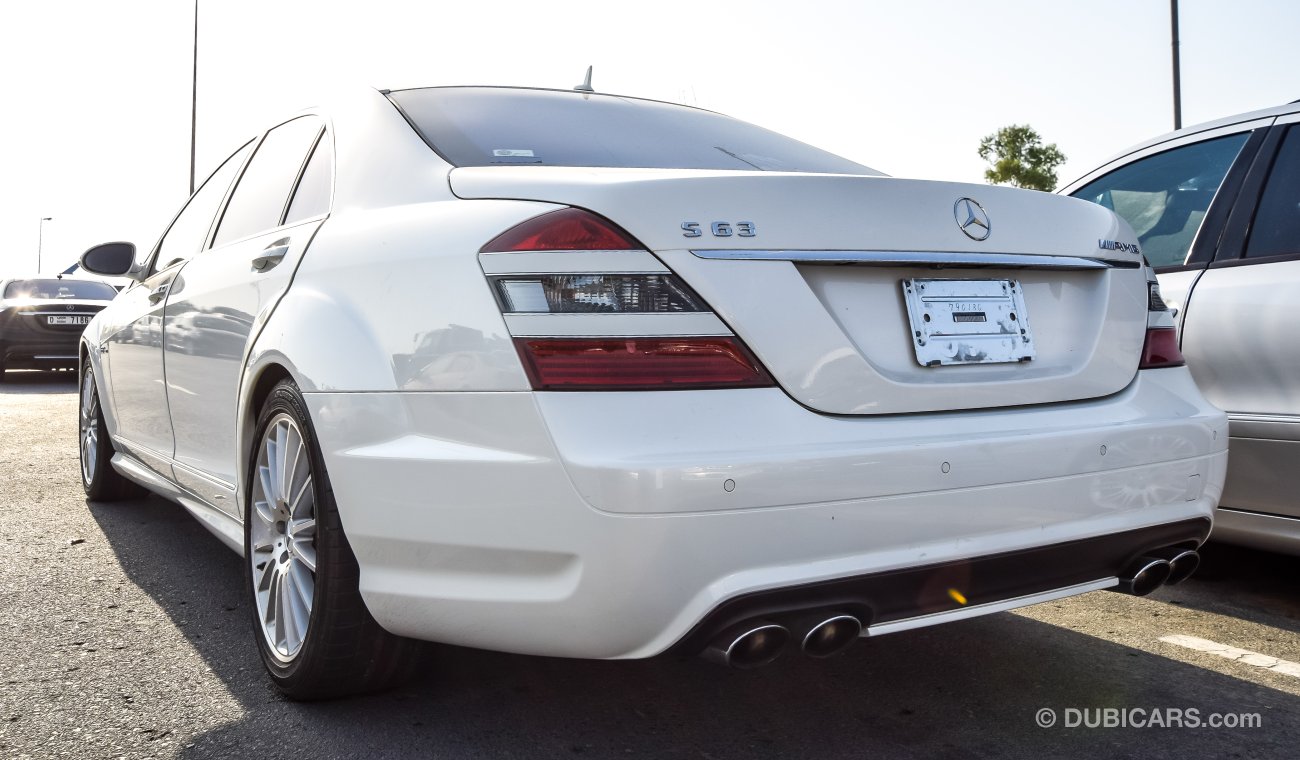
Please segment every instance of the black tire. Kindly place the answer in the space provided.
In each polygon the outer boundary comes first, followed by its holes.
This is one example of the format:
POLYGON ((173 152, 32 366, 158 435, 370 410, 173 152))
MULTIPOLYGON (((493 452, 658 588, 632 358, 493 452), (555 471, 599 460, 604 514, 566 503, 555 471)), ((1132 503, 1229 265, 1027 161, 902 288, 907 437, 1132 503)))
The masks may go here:
MULTIPOLYGON (((342 528, 331 485, 301 393, 293 382, 285 379, 272 390, 259 415, 249 459, 245 519, 245 591, 259 654, 274 684, 286 696, 295 700, 319 700, 382 690, 402 683, 423 669, 427 645, 388 633, 370 615, 358 590, 359 567, 342 528), (295 425, 310 467, 314 531, 309 540, 315 568, 305 631, 295 652, 277 652, 270 638, 277 632, 267 630, 259 600, 259 583, 270 605, 275 594, 287 585, 286 595, 303 586, 287 582, 291 554, 304 552, 297 540, 287 526, 301 518, 292 503, 270 505, 271 498, 257 500, 266 507, 268 516, 280 507, 286 511, 268 519, 258 516, 255 498, 267 489, 260 482, 259 459, 273 423, 281 430, 287 419, 295 425), (283 542, 270 549, 267 542, 275 540, 272 525, 283 532, 283 542), (285 570, 278 581, 268 580, 282 566, 285 570), (259 532, 260 551, 254 550, 254 530, 259 532)), ((292 491, 296 468, 288 471, 286 492, 292 491)))
POLYGON ((115 452, 105 424, 99 397, 97 384, 92 365, 87 361, 79 388, 79 441, 79 459, 82 485, 88 499, 94 501, 117 501, 140 498, 145 495, 144 489, 124 477, 113 468, 110 462, 115 452), (88 446, 87 434, 93 434, 94 446, 88 446))

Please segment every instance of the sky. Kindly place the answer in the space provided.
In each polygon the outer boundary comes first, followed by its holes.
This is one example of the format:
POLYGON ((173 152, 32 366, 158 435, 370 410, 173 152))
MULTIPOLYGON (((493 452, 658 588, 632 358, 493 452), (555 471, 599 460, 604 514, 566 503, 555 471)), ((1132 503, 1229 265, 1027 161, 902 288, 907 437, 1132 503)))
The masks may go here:
MULTIPOLYGON (((197 141, 198 182, 245 140, 283 116, 312 105, 339 86, 403 87, 457 83, 572 88, 592 64, 595 90, 697 105, 768 127, 896 176, 982 183, 985 166, 976 153, 980 138, 1010 124, 1028 123, 1068 156, 1059 176, 1064 185, 1130 145, 1173 129, 1168 0, 798 0, 582 1, 198 0, 197 141)), ((36 271, 39 244, 42 272, 59 272, 95 243, 124 239, 148 250, 189 194, 193 0, 43 0, 4 3, 0 19, 0 277, 36 271)), ((1180 0, 1183 120, 1186 125, 1300 99, 1300 3, 1293 0, 1180 0)))

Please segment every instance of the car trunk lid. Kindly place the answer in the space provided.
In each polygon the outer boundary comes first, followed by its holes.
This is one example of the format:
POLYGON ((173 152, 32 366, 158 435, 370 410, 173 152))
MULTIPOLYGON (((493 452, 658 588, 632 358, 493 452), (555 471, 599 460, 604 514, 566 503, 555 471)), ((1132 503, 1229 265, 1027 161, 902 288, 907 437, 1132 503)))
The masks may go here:
POLYGON ((1069 198, 1006 188, 878 177, 716 171, 475 167, 453 170, 451 185, 458 197, 536 200, 587 208, 619 224, 683 278, 749 346, 787 392, 812 410, 835 414, 890 414, 1059 402, 1109 395, 1127 386, 1135 375, 1146 329, 1146 280, 1131 230, 1106 209, 1069 198))

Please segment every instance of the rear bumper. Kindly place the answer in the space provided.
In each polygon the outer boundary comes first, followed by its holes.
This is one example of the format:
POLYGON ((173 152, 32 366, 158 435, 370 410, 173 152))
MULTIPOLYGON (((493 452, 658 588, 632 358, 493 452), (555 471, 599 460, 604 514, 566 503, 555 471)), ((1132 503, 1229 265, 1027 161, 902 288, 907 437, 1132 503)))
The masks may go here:
POLYGON ((1181 545, 1194 548, 1204 541, 1212 526, 1209 519, 1198 518, 1090 538, 993 555, 919 566, 743 595, 721 603, 674 648, 683 654, 693 654, 705 649, 714 633, 746 620, 767 619, 779 621, 813 608, 852 614, 865 625, 866 635, 878 635, 1067 596, 1074 590, 1085 591, 1116 586, 1115 577, 1146 552, 1154 548, 1181 545))
POLYGON ((77 362, 80 332, 70 332, 65 335, 52 335, 33 334, 17 331, 7 331, 0 335, 0 357, 11 367, 75 366, 77 362))
POLYGON ((349 539, 360 561, 362 595, 379 622, 394 633, 470 646, 556 656, 617 658, 653 656, 713 624, 705 619, 739 600, 776 590, 817 601, 807 590, 870 576, 896 580, 864 587, 878 623, 934 613, 949 589, 916 591, 1012 556, 1089 541, 1106 551, 1065 552, 1050 572, 1037 565, 1017 583, 985 583, 982 569, 959 588, 973 608, 1060 589, 1086 590, 1112 578, 1129 555, 1156 546, 1203 540, 1222 488, 1226 460, 1227 418, 1202 400, 1184 369, 1144 371, 1129 389, 1106 399, 1033 408, 876 418, 835 418, 808 412, 777 390, 564 394, 500 393, 312 393, 307 396, 349 539), (1141 546, 1119 535, 1138 535, 1156 542, 1141 546))

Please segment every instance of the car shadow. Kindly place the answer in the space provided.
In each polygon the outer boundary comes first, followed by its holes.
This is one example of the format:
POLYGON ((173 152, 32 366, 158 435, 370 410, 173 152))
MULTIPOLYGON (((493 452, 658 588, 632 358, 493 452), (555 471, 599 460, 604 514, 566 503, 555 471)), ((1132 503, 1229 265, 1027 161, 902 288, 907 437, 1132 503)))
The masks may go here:
POLYGON ((76 392, 78 373, 74 370, 54 370, 50 371, 32 370, 15 370, 7 370, 0 379, 0 394, 54 394, 76 392))
POLYGON ((1214 542, 1210 542, 1200 549, 1201 563, 1194 575, 1182 584, 1162 588, 1151 594, 1152 598, 1199 610, 1236 618, 1247 617, 1257 622, 1300 634, 1300 596, 1296 590, 1296 579, 1300 577, 1300 557, 1214 542))
POLYGON ((130 580, 154 599, 243 708, 239 718, 188 741, 180 757, 552 758, 557 757, 745 758, 980 757, 1017 758, 1099 754, 1102 745, 1145 757, 1244 756, 1289 756, 1300 736, 1300 696, 1020 616, 1004 614, 862 641, 844 655, 824 661, 789 655, 766 669, 739 671, 672 657, 630 662, 582 661, 520 656, 449 647, 438 648, 432 668, 408 685, 387 693, 326 703, 294 703, 276 696, 258 662, 242 588, 241 561, 178 507, 154 497, 130 503, 89 503, 90 510, 130 580), (1211 713, 1260 713, 1264 729, 1158 730, 1040 727, 1035 716, 1047 707, 1063 722, 1066 708, 1170 708, 1211 713))

